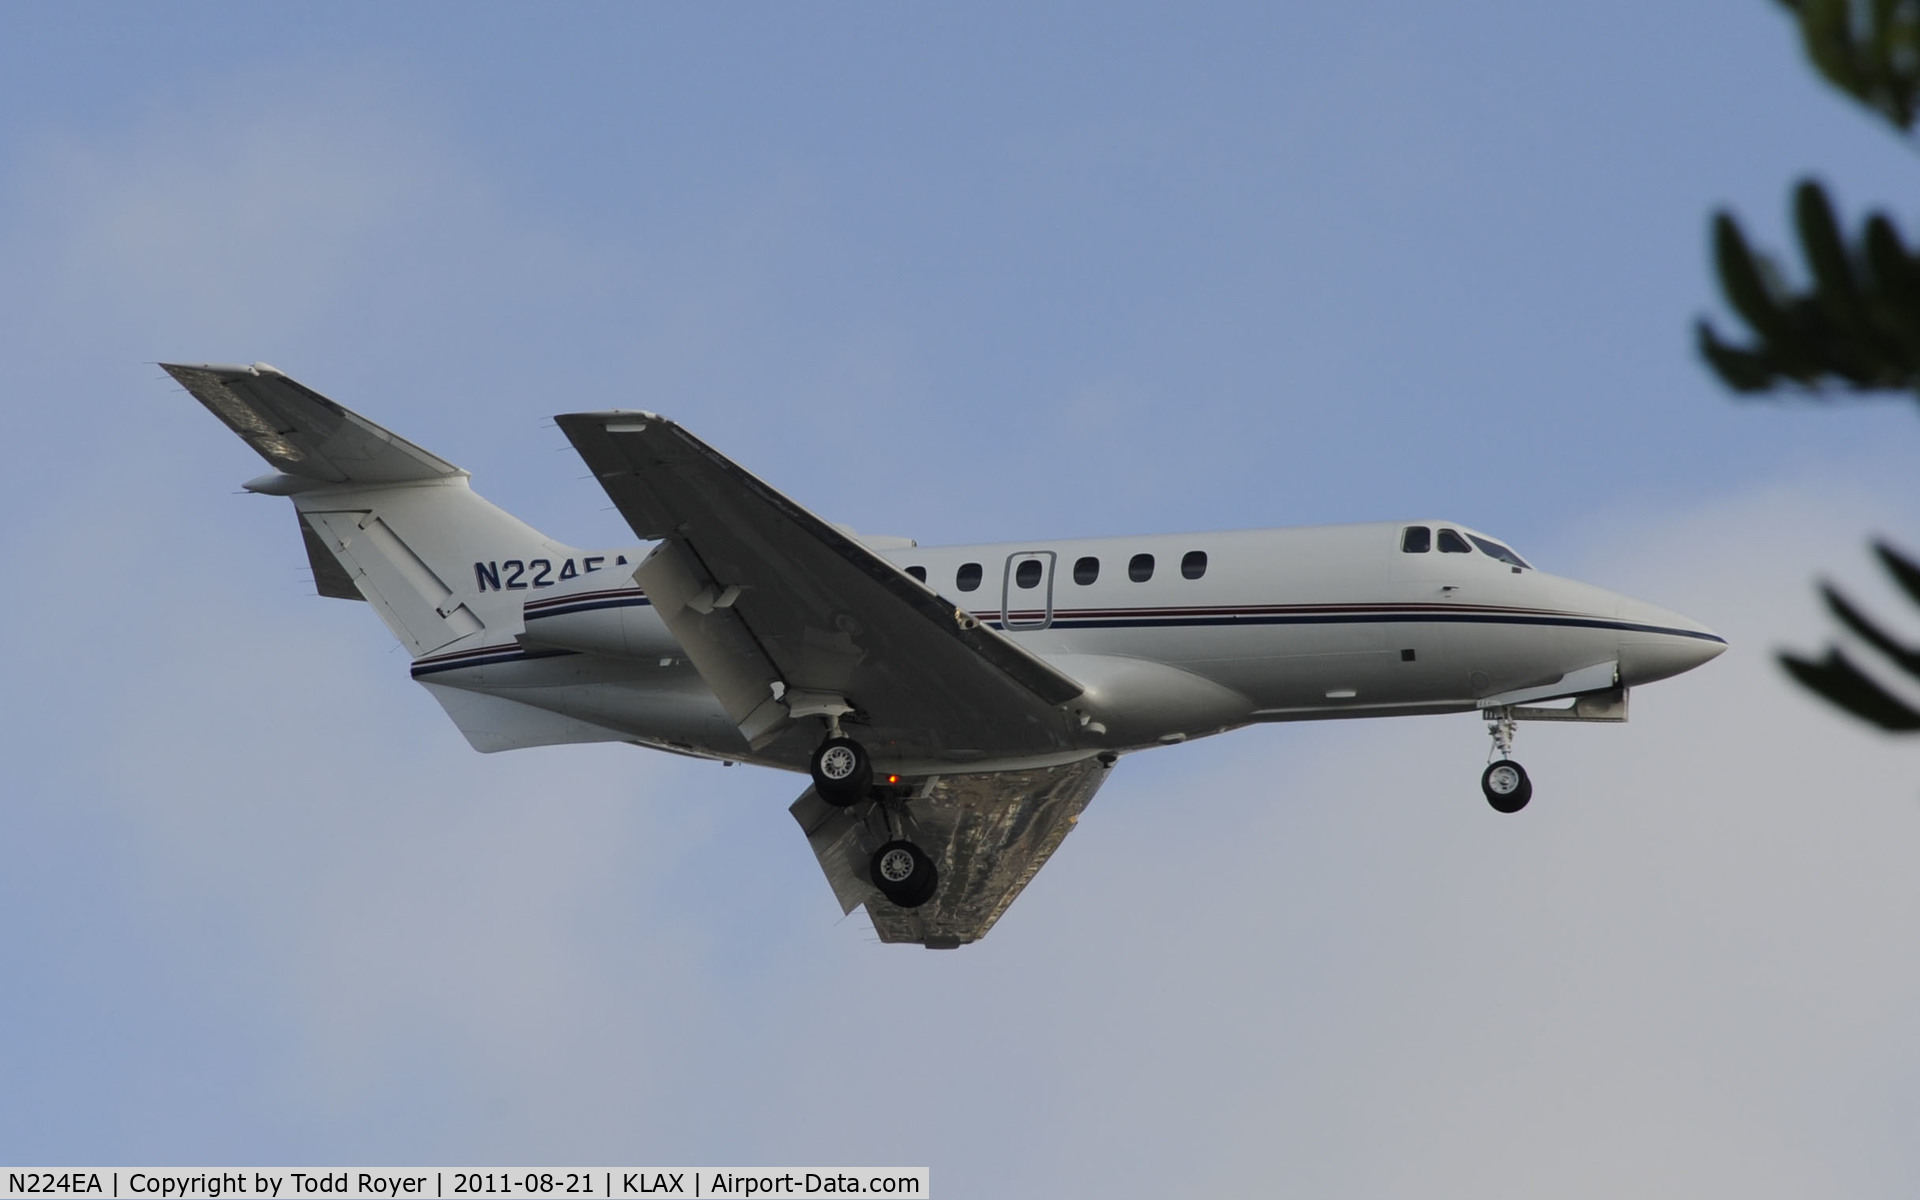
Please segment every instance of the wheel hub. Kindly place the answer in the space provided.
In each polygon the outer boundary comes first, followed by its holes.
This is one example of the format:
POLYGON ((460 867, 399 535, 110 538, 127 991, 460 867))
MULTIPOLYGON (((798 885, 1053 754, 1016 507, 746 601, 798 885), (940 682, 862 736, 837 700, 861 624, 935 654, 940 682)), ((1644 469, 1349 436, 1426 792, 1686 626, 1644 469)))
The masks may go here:
POLYGON ((1520 773, 1514 768, 1505 764, 1499 764, 1487 775, 1487 784, 1490 789, 1500 795, 1510 795, 1517 791, 1520 785, 1520 773))
POLYGON ((835 746, 826 751, 820 758, 820 770, 822 775, 829 779, 837 781, 844 780, 852 776, 857 768, 857 757, 851 749, 843 746, 835 746))
POLYGON ((914 874, 915 866, 912 854, 904 849, 894 849, 882 856, 878 866, 879 872, 888 882, 898 884, 906 881, 914 874))

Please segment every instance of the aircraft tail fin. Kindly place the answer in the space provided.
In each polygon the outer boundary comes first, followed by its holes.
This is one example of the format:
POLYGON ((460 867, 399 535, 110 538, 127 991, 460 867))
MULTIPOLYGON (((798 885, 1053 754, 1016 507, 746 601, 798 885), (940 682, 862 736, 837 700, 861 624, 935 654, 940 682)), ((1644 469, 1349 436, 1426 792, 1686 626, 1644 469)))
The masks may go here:
POLYGON ((510 641, 523 629, 519 589, 540 578, 543 566, 551 579, 578 554, 570 547, 551 540, 470 490, 466 472, 262 364, 243 366, 161 364, 176 380, 277 469, 244 485, 251 492, 291 497, 301 520, 303 538, 321 595, 366 599, 415 658, 470 640, 475 646, 510 641), (501 586, 501 568, 518 568, 527 581, 501 586))

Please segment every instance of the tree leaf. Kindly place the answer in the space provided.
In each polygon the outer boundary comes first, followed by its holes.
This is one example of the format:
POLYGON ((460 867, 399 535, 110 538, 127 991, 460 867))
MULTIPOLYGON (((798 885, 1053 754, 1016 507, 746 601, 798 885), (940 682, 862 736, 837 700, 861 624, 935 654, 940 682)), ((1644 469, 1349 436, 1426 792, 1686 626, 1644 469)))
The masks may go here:
POLYGON ((1815 662, 1784 653, 1778 656, 1781 665, 1803 686, 1856 716, 1891 732, 1920 732, 1920 713, 1888 692, 1859 670, 1837 649, 1830 649, 1825 661, 1815 662))
POLYGON ((1920 604, 1920 565, 1903 555, 1884 540, 1875 540, 1874 548, 1884 567, 1906 593, 1916 604, 1920 604))
POLYGON ((1778 371, 1796 379, 1810 379, 1817 373, 1816 360, 1794 327, 1794 322, 1772 286, 1768 275, 1777 274, 1769 263, 1752 252, 1736 221, 1724 210, 1715 216, 1713 227, 1716 264, 1724 292, 1730 304, 1764 342, 1769 356, 1778 371))
POLYGON ((1699 351, 1726 386, 1737 392, 1763 392, 1773 387, 1779 377, 1779 373, 1768 358, 1762 354, 1738 348, 1721 341, 1705 319, 1696 320, 1696 338, 1699 351))
POLYGON ((1870 620, 1830 584, 1822 583, 1821 591, 1829 609, 1844 625, 1887 657, 1909 675, 1920 678, 1920 653, 1893 638, 1870 620))

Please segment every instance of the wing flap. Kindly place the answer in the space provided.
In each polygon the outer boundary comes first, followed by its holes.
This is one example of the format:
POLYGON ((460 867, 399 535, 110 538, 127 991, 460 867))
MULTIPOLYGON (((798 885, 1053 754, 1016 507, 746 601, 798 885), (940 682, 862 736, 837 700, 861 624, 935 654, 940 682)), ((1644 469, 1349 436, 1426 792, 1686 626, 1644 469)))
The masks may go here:
POLYGON ((893 836, 880 805, 870 802, 845 808, 830 807, 809 788, 789 809, 811 845, 845 914, 864 904, 880 940, 951 949, 983 937, 1061 844, 1107 776, 1109 768, 1089 758, 1059 767, 936 777, 921 796, 905 804, 900 831, 934 857, 941 876, 938 891, 928 903, 912 910, 895 906, 872 885, 868 872, 871 853, 893 836))
POLYGON ((656 548, 633 575, 696 669, 752 744, 759 748, 784 717, 772 686, 781 674, 730 605, 714 606, 715 583, 706 577, 697 559, 680 544, 669 540, 656 548))

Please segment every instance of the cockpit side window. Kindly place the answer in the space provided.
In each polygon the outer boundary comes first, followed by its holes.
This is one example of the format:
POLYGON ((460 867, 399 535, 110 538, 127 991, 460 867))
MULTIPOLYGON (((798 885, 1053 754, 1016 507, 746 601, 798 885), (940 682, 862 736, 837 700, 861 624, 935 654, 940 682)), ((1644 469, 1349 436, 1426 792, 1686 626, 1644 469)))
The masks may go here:
POLYGON ((1453 529, 1441 528, 1438 535, 1438 550, 1443 553, 1471 553, 1472 549, 1463 537, 1453 529))
POLYGON ((1471 541, 1484 553, 1498 560, 1519 568, 1530 568, 1530 564, 1505 545, 1477 535, 1469 534, 1471 541))
POLYGON ((1428 553, 1431 547, 1431 529, 1424 526, 1410 526, 1403 529, 1402 550, 1408 553, 1428 553))

